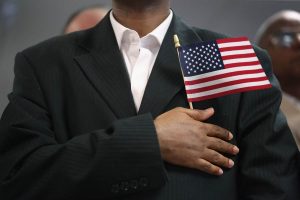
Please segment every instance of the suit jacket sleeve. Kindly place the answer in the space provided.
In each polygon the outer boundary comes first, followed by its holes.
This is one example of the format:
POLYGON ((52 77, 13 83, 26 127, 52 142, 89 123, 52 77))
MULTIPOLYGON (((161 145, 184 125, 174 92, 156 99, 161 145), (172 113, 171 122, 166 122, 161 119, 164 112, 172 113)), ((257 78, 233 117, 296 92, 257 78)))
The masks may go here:
POLYGON ((54 133, 51 121, 51 116, 47 108, 47 104, 34 71, 27 57, 20 53, 16 56, 15 67, 15 77, 13 91, 9 96, 10 102, 3 115, 0 124, 0 198, 6 200, 21 199, 25 200, 44 199, 105 199, 148 190, 160 187, 166 182, 166 177, 160 153, 153 120, 150 114, 142 115, 117 121, 105 130, 96 130, 71 139, 65 143, 61 144, 56 141, 55 135, 60 133, 54 133))
POLYGON ((245 93, 242 96, 242 101, 240 109, 239 124, 239 130, 237 134, 239 134, 239 146, 241 150, 239 157, 239 169, 240 173, 238 177, 239 184, 239 199, 255 200, 282 199, 293 200, 300 199, 299 194, 299 168, 297 164, 299 153, 297 149, 291 133, 288 127, 284 116, 279 109, 281 101, 281 94, 278 83, 271 71, 271 63, 266 53, 256 49, 257 54, 264 68, 267 75, 273 86, 271 89, 245 93))

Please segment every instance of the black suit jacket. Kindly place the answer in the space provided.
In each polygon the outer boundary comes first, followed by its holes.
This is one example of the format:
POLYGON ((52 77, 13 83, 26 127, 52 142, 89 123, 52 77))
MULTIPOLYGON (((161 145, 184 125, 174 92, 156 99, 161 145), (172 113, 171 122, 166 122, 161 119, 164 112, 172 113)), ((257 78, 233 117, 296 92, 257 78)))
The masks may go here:
POLYGON ((237 199, 258 200, 299 200, 299 176, 296 166, 297 148, 283 116, 278 109, 280 104, 281 97, 277 82, 272 73, 269 59, 263 51, 256 48, 257 54, 273 86, 271 89, 237 94, 215 99, 194 103, 196 109, 215 107, 216 113, 208 122, 224 127, 234 133, 234 143, 240 147, 240 154, 234 158, 236 166, 219 177, 209 175, 199 171, 167 164, 162 161, 153 120, 158 115, 176 107, 188 107, 182 77, 176 52, 173 42, 173 34, 177 33, 183 44, 216 39, 224 36, 204 30, 188 27, 175 16, 162 45, 145 91, 140 110, 136 113, 131 92, 129 79, 108 16, 93 29, 51 39, 28 49, 18 54, 15 61, 15 78, 13 91, 9 96, 10 102, 2 116, 0 128, 0 200, 54 200, 113 199, 186 200, 233 200, 237 199))

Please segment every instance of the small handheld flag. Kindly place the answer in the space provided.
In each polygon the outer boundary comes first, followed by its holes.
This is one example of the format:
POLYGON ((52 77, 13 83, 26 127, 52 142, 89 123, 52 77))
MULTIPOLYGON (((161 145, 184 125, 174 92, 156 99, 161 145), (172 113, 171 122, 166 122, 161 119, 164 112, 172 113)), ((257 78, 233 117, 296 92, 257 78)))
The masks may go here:
MULTIPOLYGON (((178 53, 185 84, 187 96, 189 102, 195 102, 219 97, 232 94, 249 91, 265 89, 272 87, 249 40, 245 37, 233 38, 220 39, 213 41, 197 43, 184 46, 177 45, 178 53)), ((175 35, 174 40, 178 37, 175 35)))

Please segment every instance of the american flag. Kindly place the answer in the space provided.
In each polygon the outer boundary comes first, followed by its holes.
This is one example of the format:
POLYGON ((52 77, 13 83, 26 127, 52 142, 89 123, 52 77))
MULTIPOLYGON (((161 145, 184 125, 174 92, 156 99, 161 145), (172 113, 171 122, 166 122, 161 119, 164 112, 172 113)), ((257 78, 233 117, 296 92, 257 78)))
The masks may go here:
POLYGON ((203 42, 180 47, 178 48, 180 61, 184 79, 188 100, 190 102, 194 102, 223 96, 231 94, 255 90, 270 88, 271 85, 260 63, 248 38, 243 37, 241 38, 235 38, 219 39, 215 41, 203 42))

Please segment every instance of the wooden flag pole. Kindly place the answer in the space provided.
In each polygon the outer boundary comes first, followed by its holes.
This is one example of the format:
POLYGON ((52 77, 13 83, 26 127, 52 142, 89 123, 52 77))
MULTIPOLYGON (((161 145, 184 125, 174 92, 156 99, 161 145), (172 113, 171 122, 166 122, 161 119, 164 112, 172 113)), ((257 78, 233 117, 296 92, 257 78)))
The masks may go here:
MULTIPOLYGON (((178 37, 175 33, 174 38, 175 47, 177 50, 178 58, 180 59, 179 50, 178 49, 181 47, 180 42, 178 37)), ((192 102, 189 102, 189 105, 190 109, 193 109, 193 105, 192 102)), ((181 70, 183 78, 184 80, 184 77, 183 72, 181 67, 181 70)))

